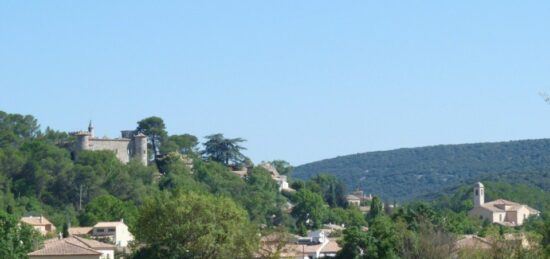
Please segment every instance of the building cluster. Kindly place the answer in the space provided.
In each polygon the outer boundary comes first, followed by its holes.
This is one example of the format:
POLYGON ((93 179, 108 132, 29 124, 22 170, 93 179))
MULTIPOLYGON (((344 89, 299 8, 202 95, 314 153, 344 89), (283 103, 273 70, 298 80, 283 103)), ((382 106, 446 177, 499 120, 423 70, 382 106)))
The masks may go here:
POLYGON ((59 258, 82 259, 114 259, 115 251, 128 251, 128 246, 133 242, 134 238, 128 229, 128 227, 123 220, 115 222, 99 222, 91 227, 76 227, 67 229, 70 236, 63 238, 61 234, 56 233, 56 228, 49 220, 42 216, 30 216, 21 218, 21 222, 31 226, 40 232, 42 235, 49 236, 58 234, 58 237, 45 241, 43 247, 28 254, 29 258, 38 258, 42 259, 59 258))
POLYGON ((337 243, 336 239, 328 237, 330 230, 328 229, 322 229, 320 230, 312 231, 305 237, 295 235, 281 236, 274 234, 262 237, 260 248, 256 255, 256 258, 270 258, 277 254, 278 254, 278 258, 306 258, 310 259, 330 257, 334 257, 341 249, 340 245, 337 243))
MULTIPOLYGON (((274 166, 270 163, 265 162, 258 165, 258 166, 264 169, 270 173, 273 180, 277 183, 279 187, 279 191, 283 191, 294 192, 295 190, 290 187, 286 175, 281 175, 274 166)), ((252 167, 245 167, 237 170, 232 170, 232 172, 242 178, 246 177, 251 173, 252 167)))
POLYGON ((474 185, 474 208, 468 213, 474 217, 479 217, 479 219, 506 226, 521 226, 527 218, 531 216, 538 216, 541 212, 526 205, 502 199, 498 199, 490 202, 485 202, 485 187, 480 181, 474 185))
POLYGON ((372 201, 373 196, 371 194, 367 195, 365 195, 363 191, 358 189, 356 190, 350 194, 347 195, 346 198, 347 203, 351 206, 361 207, 361 205, 366 203, 372 201))

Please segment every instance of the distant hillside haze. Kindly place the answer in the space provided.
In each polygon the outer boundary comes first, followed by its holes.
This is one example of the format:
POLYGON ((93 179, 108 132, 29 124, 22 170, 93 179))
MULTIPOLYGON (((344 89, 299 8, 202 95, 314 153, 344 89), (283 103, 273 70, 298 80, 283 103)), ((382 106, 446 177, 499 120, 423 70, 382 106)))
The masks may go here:
POLYGON ((294 178, 306 179, 321 173, 326 173, 334 175, 344 181, 349 191, 359 188, 368 193, 379 196, 388 201, 404 201, 444 191, 462 184, 467 184, 482 180, 488 180, 514 182, 520 182, 530 185, 534 185, 545 190, 550 190, 549 174, 550 170, 550 139, 538 139, 491 143, 444 145, 414 148, 406 148, 388 151, 369 152, 332 158, 297 166, 292 174, 294 178))

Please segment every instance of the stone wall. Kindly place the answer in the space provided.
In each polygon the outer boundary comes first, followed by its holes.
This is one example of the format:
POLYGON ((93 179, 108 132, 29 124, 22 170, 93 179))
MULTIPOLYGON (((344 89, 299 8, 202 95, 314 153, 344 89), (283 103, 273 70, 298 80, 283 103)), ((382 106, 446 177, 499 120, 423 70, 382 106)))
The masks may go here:
POLYGON ((108 150, 113 151, 118 159, 124 163, 128 163, 130 159, 129 150, 133 148, 129 146, 130 142, 130 139, 89 139, 89 145, 87 150, 97 151, 100 150, 108 150))

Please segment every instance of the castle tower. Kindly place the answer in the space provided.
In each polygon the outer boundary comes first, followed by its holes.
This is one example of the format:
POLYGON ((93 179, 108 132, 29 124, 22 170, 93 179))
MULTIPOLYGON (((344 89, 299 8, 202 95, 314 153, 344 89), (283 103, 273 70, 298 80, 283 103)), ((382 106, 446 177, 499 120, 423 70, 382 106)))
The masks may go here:
POLYGON ((90 137, 93 138, 95 137, 94 132, 94 127, 91 120, 90 120, 88 128, 88 132, 90 133, 90 137))
POLYGON ((133 158, 139 160, 143 165, 147 165, 148 158, 147 149, 147 136, 141 133, 139 133, 134 136, 134 142, 133 140, 134 145, 134 149, 133 158))
POLYGON ((81 131, 74 134, 76 137, 77 138, 76 143, 76 151, 86 150, 89 149, 89 144, 90 132, 81 131))
POLYGON ((484 204, 484 186, 481 182, 477 182, 474 186, 474 207, 478 207, 484 204))

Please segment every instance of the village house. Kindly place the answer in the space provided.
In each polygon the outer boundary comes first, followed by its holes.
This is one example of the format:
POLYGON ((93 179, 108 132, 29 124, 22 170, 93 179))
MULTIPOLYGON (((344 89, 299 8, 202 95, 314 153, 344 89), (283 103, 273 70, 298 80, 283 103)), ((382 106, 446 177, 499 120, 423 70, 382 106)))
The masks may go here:
POLYGON ((115 246, 113 245, 100 242, 75 236, 71 237, 48 240, 44 242, 44 247, 36 251, 29 253, 28 255, 30 259, 36 258, 45 259, 57 259, 61 258, 68 259, 115 259, 114 254, 115 246))
POLYGON ((474 208, 470 210, 469 215, 479 218, 483 220, 487 220, 492 223, 495 223, 507 226, 521 226, 527 218, 531 216, 538 216, 541 212, 526 205, 502 199, 498 199, 490 202, 485 202, 485 193, 484 186, 480 181, 474 185, 474 208))
POLYGON ((129 232, 128 227, 123 220, 115 222, 99 222, 95 225, 92 228, 90 235, 95 238, 107 238, 113 241, 116 246, 124 248, 128 246, 128 244, 134 240, 133 235, 129 232))
POLYGON ((46 218, 41 215, 42 216, 32 216, 22 217, 20 221, 25 224, 32 226, 33 228, 37 230, 43 235, 45 235, 49 233, 55 233, 56 229, 54 225, 46 218))
POLYGON ((352 194, 350 194, 346 196, 346 200, 349 206, 353 206, 360 207, 361 205, 361 199, 358 197, 352 194))

